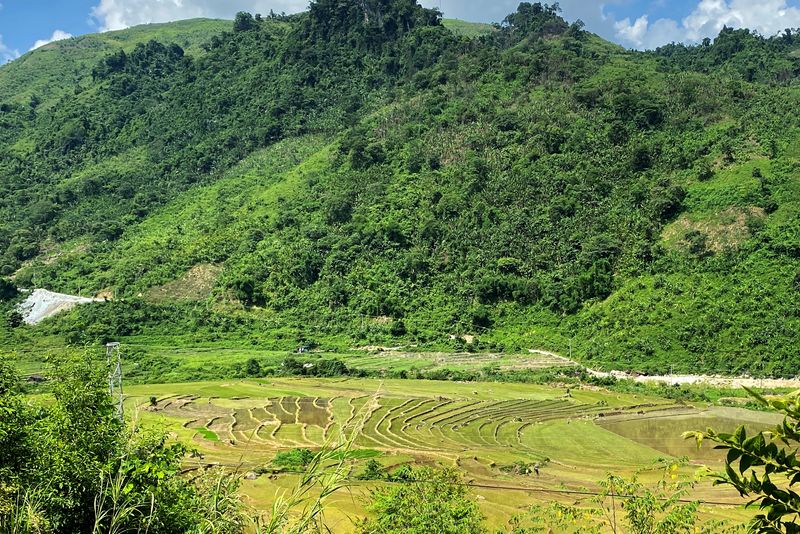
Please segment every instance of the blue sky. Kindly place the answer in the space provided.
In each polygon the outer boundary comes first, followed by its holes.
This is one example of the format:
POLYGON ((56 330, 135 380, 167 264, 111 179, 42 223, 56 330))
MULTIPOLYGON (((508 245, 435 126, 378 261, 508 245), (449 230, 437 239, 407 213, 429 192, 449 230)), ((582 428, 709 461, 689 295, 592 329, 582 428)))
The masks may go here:
MULTIPOLYGON (((560 0, 567 20, 582 19, 590 30, 630 48, 652 48, 672 41, 693 42, 716 35, 723 25, 756 29, 763 34, 774 34, 788 27, 800 27, 800 0, 604 0, 600 2, 589 0, 560 0)), ((160 22, 200 16, 230 18, 239 10, 264 13, 270 10, 292 12, 304 9, 309 0, 0 0, 0 64, 38 45, 59 38, 105 30, 112 30, 148 22, 160 22)), ((441 6, 446 16, 477 21, 497 22, 516 8, 520 0, 422 0, 426 6, 441 6)))

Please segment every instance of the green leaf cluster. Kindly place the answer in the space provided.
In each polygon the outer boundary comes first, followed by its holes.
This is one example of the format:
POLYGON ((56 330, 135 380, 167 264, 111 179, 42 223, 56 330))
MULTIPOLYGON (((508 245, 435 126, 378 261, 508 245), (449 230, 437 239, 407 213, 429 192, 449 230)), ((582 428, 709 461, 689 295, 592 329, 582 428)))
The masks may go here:
POLYGON ((85 359, 71 363, 62 363, 53 372, 52 399, 34 404, 22 395, 19 378, 6 360, 0 360, 0 525, 19 531, 53 533, 146 531, 161 533, 186 533, 211 524, 227 525, 213 532, 242 532, 243 518, 236 491, 237 480, 219 476, 215 487, 210 481, 212 474, 201 476, 199 486, 181 475, 182 462, 188 450, 183 445, 168 441, 168 436, 138 428, 128 431, 120 420, 106 388, 104 369, 85 359))
POLYGON ((440 470, 424 467, 408 470, 402 481, 399 477, 389 478, 395 482, 388 487, 375 490, 369 509, 373 517, 365 520, 358 526, 358 532, 365 534, 379 533, 392 534, 396 533, 421 534, 433 532, 444 534, 476 534, 486 532, 482 525, 483 517, 476 503, 470 496, 459 474, 453 469, 440 470))
POLYGON ((697 440, 699 447, 705 439, 715 443, 714 449, 727 450, 725 472, 717 475, 716 483, 729 485, 736 489, 742 496, 750 499, 749 505, 758 505, 761 513, 756 515, 750 525, 751 531, 763 533, 785 532, 790 533, 799 531, 797 519, 800 509, 800 496, 795 488, 800 480, 800 462, 797 458, 797 445, 800 441, 800 395, 794 394, 784 397, 766 398, 751 390, 751 395, 761 404, 784 415, 784 421, 772 429, 749 436, 743 425, 733 433, 720 433, 710 429, 705 432, 687 432, 684 437, 697 440))

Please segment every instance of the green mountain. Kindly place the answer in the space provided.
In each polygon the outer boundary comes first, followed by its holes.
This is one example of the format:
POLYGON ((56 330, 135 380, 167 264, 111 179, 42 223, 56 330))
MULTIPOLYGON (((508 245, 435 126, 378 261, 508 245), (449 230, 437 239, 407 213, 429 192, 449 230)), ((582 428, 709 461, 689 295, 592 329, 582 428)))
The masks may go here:
POLYGON ((196 55, 202 52, 202 46, 213 36, 230 29, 230 21, 196 19, 165 24, 150 24, 125 30, 81 36, 48 44, 24 55, 16 61, 0 67, 0 101, 27 103, 33 98, 46 104, 53 103, 67 92, 90 85, 92 71, 103 58, 120 50, 131 51, 138 45, 153 40, 180 45, 188 55, 196 55))
MULTIPOLYGON (((162 24, 150 24, 119 31, 85 35, 48 44, 24 55, 16 61, 0 67, 0 101, 28 103, 33 99, 46 103, 54 103, 65 93, 78 87, 91 85, 91 72, 103 58, 120 50, 132 52, 137 45, 153 40, 168 44, 177 43, 187 55, 196 56, 204 52, 203 46, 213 37, 231 29, 231 22, 225 20, 193 19, 162 24)), ((492 33, 495 29, 491 24, 474 23, 453 19, 443 19, 442 24, 456 34, 471 37, 478 37, 492 33)))
POLYGON ((70 53, 71 41, 0 68, 0 78, 30 79, 0 99, 0 269, 22 287, 116 294, 114 303, 85 306, 39 327, 5 331, 9 345, 52 333, 77 344, 135 335, 164 345, 221 341, 287 349, 299 343, 333 346, 380 343, 462 347, 461 335, 477 335, 473 348, 507 352, 539 348, 567 352, 591 366, 657 370, 796 374, 800 341, 800 197, 797 105, 800 39, 792 32, 768 39, 745 30, 724 30, 715 40, 696 47, 673 45, 648 53, 626 51, 562 19, 554 7, 524 3, 497 28, 446 23, 411 0, 317 1, 300 15, 264 18, 240 14, 227 31, 200 40, 221 22, 204 21, 131 30, 127 44, 105 52, 92 67, 70 53), (79 75, 60 89, 29 63, 43 55, 79 75), (29 102, 30 87, 50 88, 51 107, 29 102))

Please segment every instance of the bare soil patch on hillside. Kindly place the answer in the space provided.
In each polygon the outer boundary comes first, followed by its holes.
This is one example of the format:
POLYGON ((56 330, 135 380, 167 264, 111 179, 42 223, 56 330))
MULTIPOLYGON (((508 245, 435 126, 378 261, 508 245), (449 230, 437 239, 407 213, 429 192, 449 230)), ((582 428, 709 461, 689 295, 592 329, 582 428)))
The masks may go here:
POLYGON ((193 267, 178 279, 158 287, 150 289, 147 294, 147 299, 153 302, 184 301, 202 301, 210 297, 222 270, 222 266, 211 264, 199 264, 193 267))

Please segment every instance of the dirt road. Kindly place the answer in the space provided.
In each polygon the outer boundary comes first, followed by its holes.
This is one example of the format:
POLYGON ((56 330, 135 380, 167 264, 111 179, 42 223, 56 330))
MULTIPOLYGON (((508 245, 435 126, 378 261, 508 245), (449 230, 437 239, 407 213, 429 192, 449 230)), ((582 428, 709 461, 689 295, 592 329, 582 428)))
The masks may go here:
MULTIPOLYGON (((777 389, 781 388, 790 389, 800 389, 800 378, 786 379, 754 378, 745 376, 741 377, 729 377, 717 375, 655 375, 649 376, 629 374, 621 371, 615 371, 605 372, 587 369, 588 373, 594 376, 605 378, 612 377, 623 380, 631 380, 641 383, 659 383, 675 385, 704 385, 727 388, 758 388, 777 389)), ((560 359, 566 362, 570 361, 569 359, 551 352, 533 349, 529 349, 529 353, 560 359)), ((572 362, 576 365, 581 365, 577 362, 572 362)))

